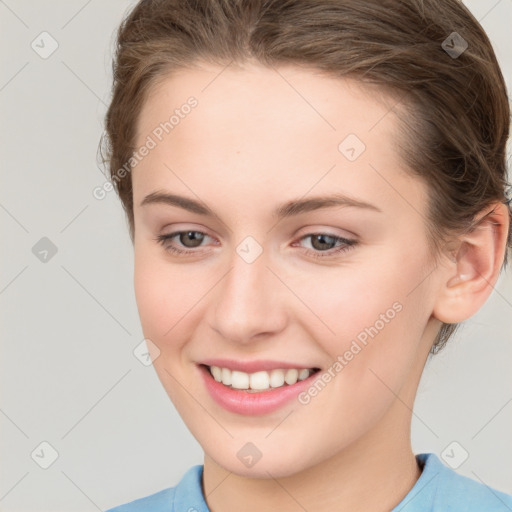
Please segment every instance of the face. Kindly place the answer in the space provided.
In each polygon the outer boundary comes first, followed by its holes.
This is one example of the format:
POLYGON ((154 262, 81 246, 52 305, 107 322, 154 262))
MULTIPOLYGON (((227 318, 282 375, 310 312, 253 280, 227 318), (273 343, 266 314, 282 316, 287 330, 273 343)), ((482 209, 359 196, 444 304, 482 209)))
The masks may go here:
POLYGON ((226 69, 204 66, 182 71, 160 82, 148 97, 138 122, 136 147, 151 147, 132 170, 135 228, 135 293, 141 321, 160 381, 188 427, 211 459, 229 471, 247 476, 286 476, 351 450, 358 450, 407 430, 415 391, 434 331, 435 276, 427 247, 426 214, 427 192, 423 183, 408 174, 397 152, 397 120, 384 96, 351 80, 334 79, 290 66, 273 70, 255 65, 226 69))

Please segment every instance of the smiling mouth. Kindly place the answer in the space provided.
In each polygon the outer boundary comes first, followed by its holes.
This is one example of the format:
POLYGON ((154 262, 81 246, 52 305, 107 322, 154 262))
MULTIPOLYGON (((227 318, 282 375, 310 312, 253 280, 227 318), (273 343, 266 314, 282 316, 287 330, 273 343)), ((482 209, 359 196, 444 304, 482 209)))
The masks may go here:
POLYGON ((230 389, 254 393, 269 391, 293 385, 300 381, 304 380, 321 370, 318 368, 299 368, 275 369, 268 371, 260 371, 249 373, 216 366, 210 366, 202 364, 203 367, 206 368, 213 379, 230 389))

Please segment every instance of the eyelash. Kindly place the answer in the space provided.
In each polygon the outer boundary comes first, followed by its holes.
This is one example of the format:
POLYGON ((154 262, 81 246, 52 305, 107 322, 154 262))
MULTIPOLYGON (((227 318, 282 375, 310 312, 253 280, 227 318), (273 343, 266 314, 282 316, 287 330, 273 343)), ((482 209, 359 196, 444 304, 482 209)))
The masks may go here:
MULTIPOLYGON (((326 251, 322 251, 307 249, 306 252, 311 256, 315 258, 321 258, 332 257, 333 255, 345 253, 355 247, 358 244, 356 240, 347 239, 327 233, 310 233, 298 239, 300 241, 315 236, 323 235, 333 239, 335 243, 342 241, 343 245, 326 251)), ((165 250, 172 254, 184 256, 198 252, 192 249, 186 251, 170 245, 166 245, 167 241, 179 235, 190 232, 195 233, 199 233, 208 236, 207 234, 200 231, 190 230, 183 231, 179 231, 168 234, 159 234, 154 240, 163 246, 165 250)))

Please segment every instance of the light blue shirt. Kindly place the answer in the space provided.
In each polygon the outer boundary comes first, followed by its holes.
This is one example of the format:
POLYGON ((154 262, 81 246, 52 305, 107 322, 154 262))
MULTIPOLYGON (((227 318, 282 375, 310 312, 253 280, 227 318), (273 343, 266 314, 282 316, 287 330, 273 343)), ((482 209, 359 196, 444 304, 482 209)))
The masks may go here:
MULTIPOLYGON (((422 474, 413 487, 403 499, 391 512, 512 512, 512 495, 498 491, 482 483, 459 474, 441 462, 437 455, 430 452, 416 455, 419 465, 423 467, 422 474)), ((154 494, 108 510, 105 512, 210 512, 203 495, 201 482, 203 469, 203 465, 197 465, 190 468, 184 475, 177 486, 165 489, 154 494)))

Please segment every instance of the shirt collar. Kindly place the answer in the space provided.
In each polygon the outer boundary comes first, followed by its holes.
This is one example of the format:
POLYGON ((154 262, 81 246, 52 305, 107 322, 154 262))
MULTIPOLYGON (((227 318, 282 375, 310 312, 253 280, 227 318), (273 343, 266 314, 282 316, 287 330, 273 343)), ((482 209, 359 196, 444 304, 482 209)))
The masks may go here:
MULTIPOLYGON (((447 467, 443 465, 437 456, 432 453, 423 453, 415 456, 422 473, 415 484, 403 499, 391 512, 431 512, 438 486, 439 477, 450 471, 447 467)), ((205 501, 202 486, 203 465, 197 465, 190 468, 184 475, 175 489, 174 508, 173 512, 210 512, 205 501)))
POLYGON ((449 472, 448 468, 442 464, 438 457, 433 453, 423 453, 415 455, 417 462, 422 471, 421 475, 412 488, 402 500, 391 512, 431 512, 434 503, 440 477, 442 480, 444 472, 449 472))

